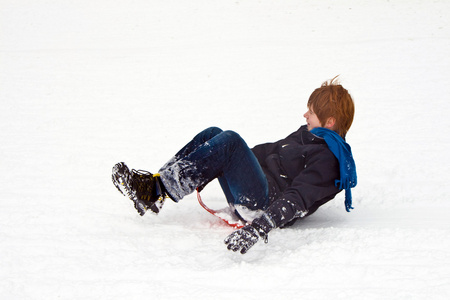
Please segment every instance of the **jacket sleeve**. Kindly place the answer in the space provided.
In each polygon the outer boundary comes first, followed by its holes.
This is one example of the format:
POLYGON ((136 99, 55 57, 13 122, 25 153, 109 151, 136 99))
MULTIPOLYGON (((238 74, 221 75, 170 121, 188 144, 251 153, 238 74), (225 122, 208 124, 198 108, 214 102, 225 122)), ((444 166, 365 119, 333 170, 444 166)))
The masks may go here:
POLYGON ((335 185, 335 181, 339 176, 339 163, 332 153, 328 149, 324 149, 308 157, 305 162, 306 166, 293 180, 291 185, 284 191, 282 195, 271 204, 267 210, 268 214, 275 223, 277 227, 281 227, 297 218, 301 218, 315 211, 319 206, 332 199, 340 191, 335 185))

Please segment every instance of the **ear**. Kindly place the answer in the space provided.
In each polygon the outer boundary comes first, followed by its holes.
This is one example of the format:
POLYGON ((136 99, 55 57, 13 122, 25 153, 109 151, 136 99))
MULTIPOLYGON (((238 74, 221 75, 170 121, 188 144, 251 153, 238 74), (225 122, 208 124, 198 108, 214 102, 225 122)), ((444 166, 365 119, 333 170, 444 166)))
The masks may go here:
POLYGON ((329 129, 333 129, 333 128, 336 123, 336 119, 333 117, 329 117, 326 122, 324 127, 329 129))

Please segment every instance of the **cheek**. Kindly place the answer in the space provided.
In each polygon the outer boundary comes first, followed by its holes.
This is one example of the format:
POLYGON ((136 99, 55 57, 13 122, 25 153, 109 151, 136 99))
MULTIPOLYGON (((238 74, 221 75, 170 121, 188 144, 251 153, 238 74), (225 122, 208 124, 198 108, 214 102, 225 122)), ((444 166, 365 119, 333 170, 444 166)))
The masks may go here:
POLYGON ((320 122, 318 118, 315 116, 311 119, 313 120, 310 119, 310 122, 314 124, 316 126, 320 126, 320 122))

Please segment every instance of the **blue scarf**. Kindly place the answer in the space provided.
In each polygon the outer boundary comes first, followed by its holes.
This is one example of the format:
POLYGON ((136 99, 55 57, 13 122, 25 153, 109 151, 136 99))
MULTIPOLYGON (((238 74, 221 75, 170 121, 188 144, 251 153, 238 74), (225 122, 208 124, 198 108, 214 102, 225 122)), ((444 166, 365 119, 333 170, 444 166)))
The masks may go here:
POLYGON ((339 183, 339 189, 345 189, 345 207, 347 212, 350 212, 350 209, 353 209, 352 204, 351 188, 355 187, 357 183, 357 179, 356 168, 354 160, 352 154, 350 145, 344 141, 345 140, 334 131, 322 127, 318 127, 311 130, 311 133, 320 137, 324 139, 327 144, 329 148, 338 160, 340 168, 340 179, 335 179, 335 184, 338 188, 339 183))

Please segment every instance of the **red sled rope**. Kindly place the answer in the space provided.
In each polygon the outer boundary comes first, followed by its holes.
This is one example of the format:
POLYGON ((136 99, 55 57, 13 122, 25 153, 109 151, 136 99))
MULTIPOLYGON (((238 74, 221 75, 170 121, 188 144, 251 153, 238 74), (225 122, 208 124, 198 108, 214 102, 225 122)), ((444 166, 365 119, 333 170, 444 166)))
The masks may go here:
POLYGON ((197 189, 197 198, 200 205, 207 211, 213 215, 219 218, 230 226, 231 226, 238 229, 244 227, 244 225, 243 221, 238 218, 232 213, 230 208, 226 208, 218 210, 214 210, 206 206, 203 202, 200 195, 200 193, 197 189))

